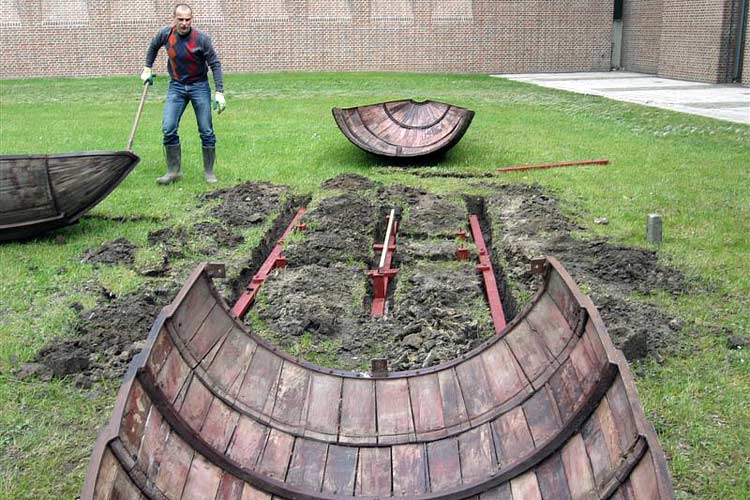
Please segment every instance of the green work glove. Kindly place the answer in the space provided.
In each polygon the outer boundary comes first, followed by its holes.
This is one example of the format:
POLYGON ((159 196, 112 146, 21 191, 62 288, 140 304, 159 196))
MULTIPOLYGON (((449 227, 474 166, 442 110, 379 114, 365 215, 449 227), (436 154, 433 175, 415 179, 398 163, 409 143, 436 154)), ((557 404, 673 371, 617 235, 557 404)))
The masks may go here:
POLYGON ((144 67, 140 77, 144 84, 153 84, 154 76, 152 68, 146 67, 144 67))
POLYGON ((217 92, 215 93, 214 104, 214 110, 217 110, 218 114, 222 113, 226 107, 226 102, 222 92, 217 92))

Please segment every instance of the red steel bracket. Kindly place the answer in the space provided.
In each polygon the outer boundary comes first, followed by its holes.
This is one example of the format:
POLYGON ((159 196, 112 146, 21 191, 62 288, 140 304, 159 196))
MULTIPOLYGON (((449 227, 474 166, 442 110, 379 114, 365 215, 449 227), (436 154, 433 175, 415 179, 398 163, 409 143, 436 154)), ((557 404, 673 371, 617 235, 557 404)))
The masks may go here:
POLYGON ((477 270, 482 272, 488 301, 495 330, 497 334, 505 327, 506 322, 502 305, 500 298, 494 273, 489 255, 482 234, 477 215, 470 215, 470 223, 472 235, 478 250, 480 263, 477 266, 477 270))
POLYGON ((286 237, 296 229, 302 229, 296 225, 306 211, 306 208, 302 207, 298 211, 258 271, 253 277, 230 311, 240 319, 246 314, 257 295, 261 286, 265 281, 273 270, 277 268, 282 268, 286 266, 287 262, 286 258, 282 255, 282 246, 286 237))
POLYGON ((372 279, 373 287, 373 296, 371 310, 371 317, 380 317, 384 315, 389 280, 398 273, 398 269, 392 269, 391 266, 395 245, 398 226, 395 215, 395 209, 392 209, 388 217, 388 227, 383 245, 379 244, 374 245, 374 249, 381 252, 381 256, 378 269, 367 272, 372 279))

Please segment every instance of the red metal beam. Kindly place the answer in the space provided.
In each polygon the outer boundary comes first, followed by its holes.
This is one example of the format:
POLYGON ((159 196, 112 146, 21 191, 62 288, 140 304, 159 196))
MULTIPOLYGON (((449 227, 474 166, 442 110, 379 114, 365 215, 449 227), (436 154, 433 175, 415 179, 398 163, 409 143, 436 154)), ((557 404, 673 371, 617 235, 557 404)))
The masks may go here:
POLYGON ((532 165, 518 166, 514 166, 498 168, 496 170, 500 172, 520 171, 534 169, 543 169, 573 166, 588 165, 607 165, 610 161, 607 159, 600 159, 598 160, 589 160, 573 162, 567 162, 549 163, 532 165))
POLYGON ((398 273, 398 269, 392 269, 391 266, 395 246, 398 223, 395 219, 395 211, 393 208, 388 217, 388 228, 384 241, 385 245, 374 245, 374 249, 381 252, 381 256, 378 269, 369 272, 373 285, 373 296, 371 308, 371 317, 380 317, 384 314, 387 296, 388 281, 398 273))
POLYGON ((482 234, 477 215, 471 215, 469 219, 473 238, 478 250, 480 264, 477 265, 477 270, 482 272, 487 297, 495 330, 497 334, 505 327, 506 323, 503 309, 498 290, 496 281, 489 254, 482 234))
POLYGON ((234 305, 231 310, 238 318, 242 318, 246 314, 257 295, 261 286, 275 268, 282 268, 286 266, 286 259, 282 255, 282 246, 286 237, 296 229, 298 221, 306 212, 306 208, 302 207, 298 211, 266 259, 245 289, 234 305))

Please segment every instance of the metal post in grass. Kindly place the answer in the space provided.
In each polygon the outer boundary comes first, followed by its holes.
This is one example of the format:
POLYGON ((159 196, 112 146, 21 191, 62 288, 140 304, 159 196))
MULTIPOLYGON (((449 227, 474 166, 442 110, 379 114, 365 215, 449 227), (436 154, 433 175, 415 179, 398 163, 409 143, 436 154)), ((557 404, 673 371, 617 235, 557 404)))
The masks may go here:
POLYGON ((649 214, 647 220, 647 239, 650 243, 661 244, 663 239, 663 227, 662 216, 659 214, 649 214))

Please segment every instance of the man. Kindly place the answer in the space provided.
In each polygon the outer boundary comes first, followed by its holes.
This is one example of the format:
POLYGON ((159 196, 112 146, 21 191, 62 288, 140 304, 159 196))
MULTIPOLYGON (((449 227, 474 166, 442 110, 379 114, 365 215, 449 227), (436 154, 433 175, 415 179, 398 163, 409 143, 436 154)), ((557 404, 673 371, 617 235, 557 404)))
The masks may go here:
POLYGON ((216 89, 214 100, 214 108, 220 113, 225 109, 226 103, 223 94, 223 75, 220 62, 209 37, 205 34, 192 27, 192 8, 186 4, 176 4, 173 13, 173 25, 162 28, 151 41, 146 54, 146 63, 140 78, 146 83, 153 76, 152 67, 158 52, 162 46, 166 46, 170 79, 169 87, 163 112, 163 143, 165 147, 168 169, 165 175, 157 179, 158 184, 169 184, 181 179, 181 150, 178 132, 179 123, 188 102, 192 104, 197 120, 202 147, 205 180, 209 183, 216 183, 217 179, 214 173, 215 151, 216 138, 213 129, 211 111, 211 90, 208 80, 208 67, 211 68, 216 89))

